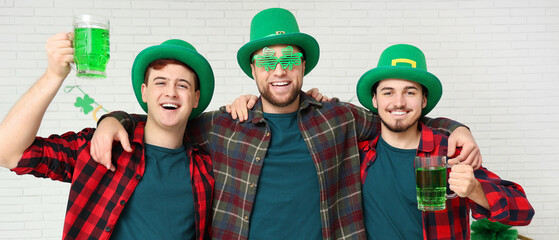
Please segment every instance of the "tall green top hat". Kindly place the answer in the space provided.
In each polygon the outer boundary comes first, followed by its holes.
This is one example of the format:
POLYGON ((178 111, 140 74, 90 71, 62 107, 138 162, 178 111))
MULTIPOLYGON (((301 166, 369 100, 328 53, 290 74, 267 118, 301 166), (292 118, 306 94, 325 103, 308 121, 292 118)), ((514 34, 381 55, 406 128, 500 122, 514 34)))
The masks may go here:
POLYGON ((199 80, 200 97, 198 107, 193 109, 190 115, 189 119, 192 119, 202 113, 209 104, 213 95, 214 87, 214 77, 212 69, 208 61, 203 56, 199 54, 193 46, 187 42, 177 39, 172 39, 164 42, 159 45, 149 47, 140 52, 136 57, 132 67, 132 85, 137 99, 144 111, 148 112, 147 104, 142 101, 141 86, 144 81, 145 73, 149 64, 154 61, 160 59, 175 59, 185 64, 193 69, 197 75, 199 80))
POLYGON ((305 71, 305 75, 309 73, 317 64, 319 57, 319 47, 318 43, 312 36, 300 32, 297 21, 292 13, 285 9, 279 8, 271 8, 262 11, 255 15, 251 22, 250 41, 240 48, 237 55, 237 60, 241 68, 248 76, 252 78, 252 72, 250 66, 251 60, 251 55, 256 51, 265 47, 278 44, 296 45, 304 51, 304 58, 306 62, 305 71))
POLYGON ((361 104, 372 111, 378 114, 378 110, 372 105, 372 88, 375 83, 385 79, 401 79, 413 81, 421 84, 428 90, 427 103, 426 107, 422 111, 422 116, 426 115, 436 106, 442 95, 442 84, 436 76, 427 71, 426 61, 423 52, 415 46, 404 44, 398 44, 389 47, 382 52, 377 67, 370 70, 362 75, 357 85, 357 95, 361 104))

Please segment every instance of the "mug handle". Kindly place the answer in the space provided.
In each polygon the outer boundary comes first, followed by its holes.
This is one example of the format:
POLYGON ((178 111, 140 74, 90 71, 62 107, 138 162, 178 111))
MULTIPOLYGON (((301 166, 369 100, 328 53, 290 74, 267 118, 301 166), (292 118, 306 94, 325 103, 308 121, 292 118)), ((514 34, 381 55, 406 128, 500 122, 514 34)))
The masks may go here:
MULTIPOLYGON (((453 191, 449 189, 448 182, 448 173, 449 173, 447 170, 447 192, 446 199, 453 199, 457 197, 457 194, 453 192, 453 191), (448 193, 449 192, 451 193, 448 193)), ((450 164, 448 164, 448 159, 445 155, 444 159, 446 168, 448 169, 452 167, 452 165, 450 164)))
POLYGON ((72 63, 69 63, 70 68, 75 72, 77 72, 77 70, 76 66, 74 62, 70 62, 72 63))
MULTIPOLYGON (((77 68, 75 63, 73 59, 72 62, 69 63, 70 68, 75 72, 77 73, 77 68)), ((71 32, 71 39, 72 49, 73 47, 75 51, 74 44, 74 32, 71 32)))

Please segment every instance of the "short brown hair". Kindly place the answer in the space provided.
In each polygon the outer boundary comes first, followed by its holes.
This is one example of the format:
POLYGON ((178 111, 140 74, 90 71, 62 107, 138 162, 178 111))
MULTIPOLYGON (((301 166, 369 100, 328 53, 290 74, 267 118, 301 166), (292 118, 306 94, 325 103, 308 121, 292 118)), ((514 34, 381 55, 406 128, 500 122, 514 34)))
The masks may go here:
POLYGON ((199 79, 196 72, 189 66, 182 62, 175 59, 157 59, 150 63, 147 67, 144 76, 144 82, 147 86, 149 74, 151 70, 152 69, 156 70, 160 70, 164 68, 166 66, 170 64, 174 64, 182 66, 189 70, 193 72, 195 77, 195 91, 199 90, 199 79))

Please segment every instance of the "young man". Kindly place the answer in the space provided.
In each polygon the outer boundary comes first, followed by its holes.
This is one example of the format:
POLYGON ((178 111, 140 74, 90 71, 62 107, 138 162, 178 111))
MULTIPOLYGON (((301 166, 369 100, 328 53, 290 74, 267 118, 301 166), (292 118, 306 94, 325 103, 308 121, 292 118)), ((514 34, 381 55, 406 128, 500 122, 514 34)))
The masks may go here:
POLYGON ((362 159, 361 169, 363 186, 364 215, 368 239, 470 239, 469 215, 471 210, 475 219, 486 218, 509 225, 527 225, 531 221, 534 211, 527 199, 522 187, 515 183, 503 180, 483 167, 475 171, 470 165, 461 164, 453 166, 449 176, 450 187, 459 197, 446 201, 446 209, 438 211, 418 211, 415 185, 414 156, 446 156, 448 148, 447 137, 423 124, 418 120, 433 109, 442 95, 442 86, 438 78, 426 70, 425 58, 422 52, 414 46, 401 44, 389 47, 381 55, 378 66, 364 74, 360 79, 357 86, 357 94, 361 103, 372 111, 378 113, 381 120, 381 132, 372 141, 360 142, 360 152, 362 159))
POLYGON ((181 40, 170 40, 142 51, 136 58, 132 69, 132 82, 136 96, 148 114, 147 121, 137 125, 133 131, 131 152, 125 152, 121 147, 115 147, 112 157, 117 164, 116 170, 110 171, 92 160, 90 153, 90 142, 95 129, 87 128, 77 133, 69 132, 62 135, 52 135, 48 138, 35 137, 45 111, 70 71, 69 63, 73 61, 72 35, 60 32, 47 40, 48 67, 45 73, 14 106, 0 125, 0 164, 18 174, 31 174, 35 176, 71 183, 63 235, 64 239, 207 239, 210 220, 210 209, 214 183, 210 159, 208 155, 184 140, 184 134, 188 119, 197 115, 207 107, 212 96, 214 85, 213 73, 209 64, 190 44, 181 40))
MULTIPOLYGON (((261 95, 254 108, 248 112, 247 122, 234 121, 225 110, 206 113, 188 123, 187 137, 211 154, 216 184, 213 203, 211 237, 218 239, 337 239, 342 238, 365 239, 362 210, 357 140, 371 139, 379 130, 379 123, 371 112, 353 105, 336 102, 321 103, 301 92, 303 77, 316 66, 319 56, 319 45, 313 37, 300 32, 295 18, 292 13, 284 9, 274 8, 261 11, 253 19, 251 25, 251 40, 238 51, 237 60, 242 70, 255 81, 261 95)), ((130 131, 135 124, 143 121, 141 116, 131 116, 121 112, 110 114, 120 120, 109 118, 99 124, 99 129, 107 127, 97 151, 103 165, 111 164, 102 159, 102 153, 110 149, 114 135, 121 131, 120 121, 130 131)), ((449 120, 433 121, 432 126, 448 126, 449 120)), ((455 129, 460 124, 453 123, 449 130, 455 129)), ((476 144, 468 140, 470 147, 476 144)))

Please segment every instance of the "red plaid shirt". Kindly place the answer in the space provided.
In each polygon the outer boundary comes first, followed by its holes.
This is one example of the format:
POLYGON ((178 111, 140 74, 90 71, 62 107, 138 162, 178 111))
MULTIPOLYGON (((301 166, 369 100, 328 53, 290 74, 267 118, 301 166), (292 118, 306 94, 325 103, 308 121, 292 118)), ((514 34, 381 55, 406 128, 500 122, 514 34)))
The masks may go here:
MULTIPOLYGON (((78 133, 70 132, 60 135, 51 135, 48 139, 37 137, 32 145, 24 153, 16 168, 11 170, 19 174, 31 174, 35 176, 71 183, 62 239, 109 239, 113 230, 122 211, 142 177, 145 169, 144 146, 143 140, 145 123, 141 123, 135 128, 131 146, 134 152, 130 153, 125 151, 118 145, 112 149, 113 161, 116 166, 116 172, 108 171, 105 167, 93 161, 89 153, 91 140, 95 129, 87 128, 78 133)), ((214 182, 212 174, 212 164, 208 155, 197 149, 187 146, 190 159, 190 170, 195 206, 196 239, 207 239, 214 182)))
MULTIPOLYGON (((422 211, 423 233, 424 239, 451 239, 455 240, 464 239, 470 239, 469 212, 472 211, 472 216, 476 219, 488 218, 491 221, 497 221, 504 224, 511 225, 528 225, 534 214, 534 210, 528 201, 522 187, 515 183, 500 179, 497 175, 482 167, 474 172, 476 179, 480 182, 488 200, 491 210, 487 210, 467 198, 463 198, 457 197, 446 202, 446 209, 438 211, 422 211)), ((447 137, 441 133, 433 130, 420 122, 421 138, 417 152, 417 156, 428 156, 430 155, 447 156, 447 137)), ((368 169, 374 162, 376 158, 376 145, 381 134, 378 134, 374 140, 361 142, 359 144, 360 153, 363 161, 361 165, 361 180, 363 184, 366 178, 368 169)))

